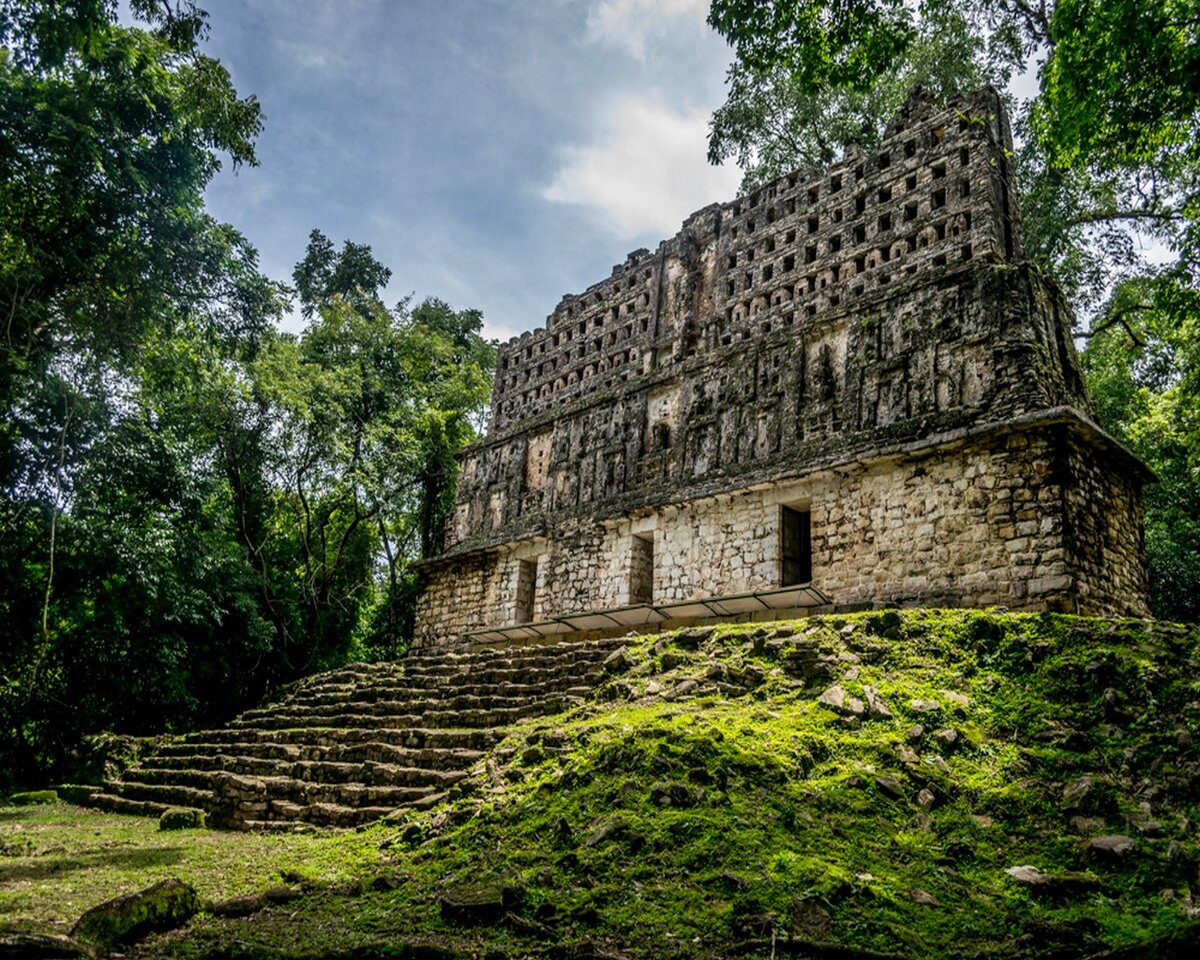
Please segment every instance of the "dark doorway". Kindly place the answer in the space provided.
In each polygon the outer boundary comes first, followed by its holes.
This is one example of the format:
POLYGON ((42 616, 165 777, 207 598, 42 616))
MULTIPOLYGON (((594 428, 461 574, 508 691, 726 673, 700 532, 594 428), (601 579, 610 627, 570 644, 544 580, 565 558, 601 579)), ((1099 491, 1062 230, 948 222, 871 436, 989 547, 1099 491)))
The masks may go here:
POLYGON ((648 537, 633 535, 630 562, 629 604, 651 604, 653 599, 653 579, 654 557, 652 536, 648 537))
POLYGON ((519 560, 518 564, 515 603, 515 623, 519 624, 531 622, 534 616, 536 593, 536 586, 537 564, 535 560, 519 560))
POLYGON ((810 512, 782 506, 781 529, 782 553, 781 585, 785 586, 808 583, 812 580, 812 557, 810 512))

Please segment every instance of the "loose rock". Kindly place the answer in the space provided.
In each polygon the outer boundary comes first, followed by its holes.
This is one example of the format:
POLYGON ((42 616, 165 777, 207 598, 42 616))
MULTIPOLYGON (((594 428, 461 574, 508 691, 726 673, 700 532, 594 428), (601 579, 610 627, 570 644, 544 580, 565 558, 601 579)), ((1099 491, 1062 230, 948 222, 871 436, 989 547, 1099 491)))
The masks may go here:
POLYGON ((104 902, 84 913, 71 932, 73 938, 109 949, 119 944, 132 941, 148 933, 174 928, 185 922, 198 912, 201 905, 195 890, 189 885, 177 879, 168 879, 143 890, 104 902))

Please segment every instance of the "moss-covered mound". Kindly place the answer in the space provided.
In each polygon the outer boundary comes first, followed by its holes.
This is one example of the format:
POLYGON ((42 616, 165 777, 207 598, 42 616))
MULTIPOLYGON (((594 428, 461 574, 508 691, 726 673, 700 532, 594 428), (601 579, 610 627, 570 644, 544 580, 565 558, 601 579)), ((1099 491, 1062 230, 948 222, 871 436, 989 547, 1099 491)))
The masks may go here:
POLYGON ((1200 787, 1200 630, 1169 625, 991 613, 910 611, 827 617, 775 625, 739 625, 630 640, 594 704, 518 727, 449 804, 360 834, 380 851, 351 888, 316 888, 300 900, 239 920, 213 918, 141 947, 151 956, 337 956, 400 955, 704 957, 785 955, 945 957, 1078 957, 1166 936, 1176 947, 1148 946, 1149 955, 1191 950, 1195 935, 1200 787), (474 916, 461 905, 476 901, 487 906, 474 916))

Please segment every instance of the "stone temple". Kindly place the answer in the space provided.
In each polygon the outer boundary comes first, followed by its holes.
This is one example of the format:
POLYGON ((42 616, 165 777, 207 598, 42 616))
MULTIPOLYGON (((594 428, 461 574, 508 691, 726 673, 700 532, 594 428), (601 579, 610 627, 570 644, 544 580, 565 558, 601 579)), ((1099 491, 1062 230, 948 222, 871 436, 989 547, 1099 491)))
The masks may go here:
POLYGON ((798 170, 734 201, 702 208, 654 252, 638 250, 585 292, 564 297, 545 325, 500 347, 487 434, 462 453, 456 503, 442 555, 422 564, 414 648, 436 650, 507 639, 576 635, 719 616, 775 618, 803 611, 904 605, 992 606, 1101 615, 1148 615, 1140 491, 1150 472, 1095 425, 1070 333, 1070 313, 1058 290, 1024 259, 1021 221, 1012 180, 1010 131, 996 93, 987 91, 942 110, 914 94, 871 156, 853 151, 827 171, 798 170))

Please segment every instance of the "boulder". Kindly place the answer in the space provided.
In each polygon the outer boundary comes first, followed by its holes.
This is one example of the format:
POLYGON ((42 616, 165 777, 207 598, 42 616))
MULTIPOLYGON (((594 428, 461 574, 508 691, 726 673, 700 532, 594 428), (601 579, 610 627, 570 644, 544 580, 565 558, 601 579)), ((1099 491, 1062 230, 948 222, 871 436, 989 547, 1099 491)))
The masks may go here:
POLYGON ((893 715, 887 703, 877 692, 872 686, 866 685, 863 690, 868 714, 872 717, 884 719, 890 719, 893 715))
POLYGON ((76 958, 90 958, 96 955, 94 948, 78 942, 67 936, 54 934, 26 933, 13 932, 0 934, 0 960, 76 960, 76 958))
POLYGON ((1124 858, 1135 851, 1136 845, 1135 841, 1125 835, 1103 835, 1088 840, 1084 845, 1087 852, 1098 859, 1114 861, 1124 858))
POLYGON ((191 808, 172 808, 163 812, 159 819, 159 830, 166 830, 198 829, 205 827, 205 814, 202 810, 191 808))
POLYGON ((849 697, 842 686, 835 684, 824 691, 818 698, 818 703, 823 706, 842 716, 848 716, 861 717, 865 711, 865 707, 862 701, 853 697, 849 697))
POLYGON ((453 887, 444 892, 439 901, 442 918, 448 922, 471 926, 494 924, 501 919, 518 898, 514 888, 485 884, 467 884, 453 887))
POLYGON ((198 912, 201 905, 195 890, 189 885, 177 879, 168 879, 138 892, 118 897, 100 904, 84 913, 72 930, 71 936, 78 940, 110 949, 116 945, 135 940, 149 933, 174 928, 185 922, 198 912))
POLYGON ((603 668, 607 673, 617 673, 626 670, 634 664, 626 646, 621 646, 607 657, 604 661, 603 668))
POLYGON ((5 800, 5 805, 16 806, 24 806, 46 804, 56 802, 59 798, 56 790, 39 790, 33 791, 14 793, 5 800))
POLYGON ((213 916, 234 917, 242 917, 252 915, 273 904, 286 903, 299 897, 301 893, 300 888, 288 886, 277 886, 258 893, 246 895, 215 903, 207 909, 213 916))

